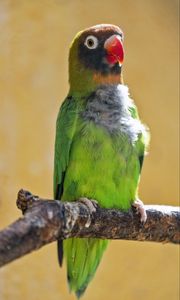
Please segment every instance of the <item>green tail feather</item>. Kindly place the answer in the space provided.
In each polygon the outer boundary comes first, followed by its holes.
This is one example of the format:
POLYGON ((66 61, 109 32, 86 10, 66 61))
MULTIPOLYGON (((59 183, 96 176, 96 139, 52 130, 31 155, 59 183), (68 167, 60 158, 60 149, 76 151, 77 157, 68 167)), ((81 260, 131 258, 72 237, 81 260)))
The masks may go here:
POLYGON ((69 286, 70 290, 75 292, 77 297, 80 298, 85 291, 89 283, 93 277, 97 268, 99 264, 103 253, 107 246, 108 242, 107 240, 87 238, 82 239, 78 238, 73 238, 64 241, 64 252, 66 257, 67 267, 67 274, 69 286))

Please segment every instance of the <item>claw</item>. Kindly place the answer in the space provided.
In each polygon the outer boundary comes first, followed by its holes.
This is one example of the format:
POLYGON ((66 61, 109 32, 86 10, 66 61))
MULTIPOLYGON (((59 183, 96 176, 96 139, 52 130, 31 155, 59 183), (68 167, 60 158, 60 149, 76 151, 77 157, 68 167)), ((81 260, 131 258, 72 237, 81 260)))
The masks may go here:
MULTIPOLYGON (((83 197, 79 199, 80 202, 87 206, 90 212, 90 216, 91 214, 92 216, 92 213, 96 212, 96 207, 97 209, 98 205, 97 201, 83 197)), ((85 225, 86 229, 87 228, 90 226, 91 222, 91 218, 89 215, 89 217, 85 225)))
POLYGON ((97 207, 98 207, 98 202, 94 200, 83 197, 79 199, 80 202, 86 205, 89 209, 91 214, 95 212, 97 207))
POLYGON ((137 213, 139 213, 141 217, 140 220, 142 223, 145 223, 147 219, 147 216, 145 208, 143 203, 140 199, 136 199, 132 205, 136 208, 137 213))

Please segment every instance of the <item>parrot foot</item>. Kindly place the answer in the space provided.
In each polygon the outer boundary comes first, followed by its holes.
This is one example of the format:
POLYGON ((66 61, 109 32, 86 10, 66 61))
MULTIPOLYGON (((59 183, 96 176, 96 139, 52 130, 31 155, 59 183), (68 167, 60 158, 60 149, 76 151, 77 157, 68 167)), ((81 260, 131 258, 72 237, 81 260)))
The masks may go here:
MULTIPOLYGON (((79 203, 80 202, 87 206, 90 212, 90 215, 91 215, 96 212, 96 208, 98 207, 98 202, 92 199, 88 199, 88 198, 83 197, 79 199, 79 203)), ((90 226, 91 222, 91 218, 89 215, 89 217, 85 225, 86 229, 87 228, 90 226)))
POLYGON ((98 202, 96 200, 90 199, 83 197, 79 199, 80 202, 86 205, 89 209, 91 214, 95 212, 96 212, 96 208, 98 207, 98 202))
POLYGON ((133 202, 132 207, 133 205, 136 209, 137 213, 139 213, 141 217, 140 220, 142 223, 145 223, 147 219, 147 216, 145 208, 143 202, 139 199, 137 199, 133 202))

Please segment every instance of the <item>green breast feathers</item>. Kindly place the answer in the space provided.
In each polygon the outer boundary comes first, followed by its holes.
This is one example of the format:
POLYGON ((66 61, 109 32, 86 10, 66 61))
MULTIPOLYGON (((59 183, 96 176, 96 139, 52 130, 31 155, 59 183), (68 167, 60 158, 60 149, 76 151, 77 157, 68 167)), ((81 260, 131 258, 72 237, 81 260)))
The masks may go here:
MULTIPOLYGON (((103 85, 85 98, 77 99, 70 97, 65 100, 57 120, 57 127, 62 126, 62 113, 63 115, 63 127, 62 131, 58 129, 58 135, 56 148, 60 158, 64 152, 64 160, 61 162, 64 175, 57 172, 56 177, 60 176, 64 176, 63 189, 61 196, 62 200, 72 201, 81 197, 86 197, 96 199, 100 205, 107 208, 111 207, 123 209, 128 209, 136 196, 137 188, 145 146, 146 132, 144 127, 138 118, 135 106, 129 97, 127 86, 120 85, 103 85)), ((61 182, 61 178, 56 178, 55 182, 61 182)))

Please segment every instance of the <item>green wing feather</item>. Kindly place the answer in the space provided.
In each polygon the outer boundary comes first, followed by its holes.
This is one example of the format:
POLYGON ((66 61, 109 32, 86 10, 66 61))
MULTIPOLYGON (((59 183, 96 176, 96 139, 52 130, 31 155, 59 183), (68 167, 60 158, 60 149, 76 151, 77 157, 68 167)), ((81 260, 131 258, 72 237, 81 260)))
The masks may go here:
MULTIPOLYGON (((72 141, 76 125, 77 112, 76 111, 76 103, 71 97, 67 97, 63 103, 58 114, 56 125, 55 151, 54 160, 54 198, 60 200, 63 193, 63 187, 65 175, 69 160, 69 155, 72 141)), ((58 257, 60 266, 62 266, 63 258, 63 244, 62 240, 58 240, 58 257)))
MULTIPOLYGON (((141 133, 136 144, 137 151, 139 162, 139 168, 140 166, 139 172, 139 176, 140 174, 142 169, 144 158, 146 151, 147 148, 149 144, 150 136, 149 129, 144 125, 143 124, 144 128, 142 135, 141 133)), ((137 109, 135 105, 133 104, 130 108, 129 106, 129 110, 131 114, 132 118, 137 119, 139 119, 139 117, 137 109)))
POLYGON ((76 103, 77 102, 73 101, 72 97, 67 97, 63 103, 58 114, 56 125, 55 151, 54 160, 54 197, 56 198, 58 193, 58 200, 63 192, 59 193, 58 192, 58 185, 62 185, 63 184, 63 180, 64 174, 68 165, 69 159, 69 155, 72 141, 75 130, 76 124, 77 114, 76 107, 76 103))

